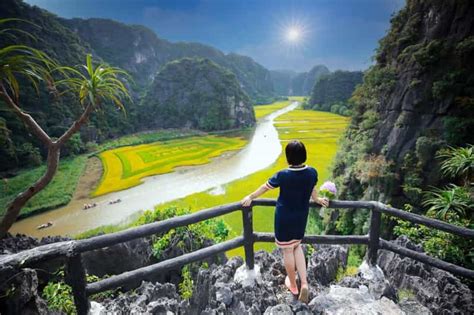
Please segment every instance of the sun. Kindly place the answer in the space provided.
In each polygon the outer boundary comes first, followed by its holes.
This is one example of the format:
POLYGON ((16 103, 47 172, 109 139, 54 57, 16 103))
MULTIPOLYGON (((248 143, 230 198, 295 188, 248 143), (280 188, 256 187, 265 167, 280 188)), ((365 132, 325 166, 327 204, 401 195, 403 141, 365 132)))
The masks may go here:
POLYGON ((301 36, 302 33, 300 29, 296 27, 291 27, 287 30, 286 35, 286 37, 288 41, 292 42, 296 42, 300 40, 301 36))

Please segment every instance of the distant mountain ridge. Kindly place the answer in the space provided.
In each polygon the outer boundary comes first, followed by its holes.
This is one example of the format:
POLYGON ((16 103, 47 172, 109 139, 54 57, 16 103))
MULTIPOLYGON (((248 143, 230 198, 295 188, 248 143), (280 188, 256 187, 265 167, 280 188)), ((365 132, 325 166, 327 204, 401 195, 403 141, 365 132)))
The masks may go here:
POLYGON ((73 18, 75 19, 60 19, 61 23, 73 31, 84 41, 88 43, 96 55, 114 65, 122 68, 130 72, 140 86, 145 87, 150 84, 160 67, 170 61, 188 57, 208 58, 219 65, 231 70, 236 76, 245 92, 256 101, 275 96, 269 70, 256 62, 252 58, 233 53, 225 54, 221 51, 213 47, 199 43, 189 42, 180 42, 174 43, 160 38, 149 28, 139 25, 127 25, 113 20, 97 18, 85 19, 73 18))
POLYGON ((140 121, 147 129, 164 128, 188 128, 209 131, 248 127, 255 124, 255 114, 250 99, 240 86, 234 74, 230 71, 218 65, 209 59, 183 58, 168 63, 158 72, 141 104, 143 109, 140 121))
POLYGON ((322 76, 330 73, 329 69, 323 65, 315 65, 310 71, 306 72, 298 73, 294 71, 288 70, 274 70, 270 71, 273 84, 275 92, 279 95, 295 95, 300 96, 309 95, 315 84, 319 79, 322 76))

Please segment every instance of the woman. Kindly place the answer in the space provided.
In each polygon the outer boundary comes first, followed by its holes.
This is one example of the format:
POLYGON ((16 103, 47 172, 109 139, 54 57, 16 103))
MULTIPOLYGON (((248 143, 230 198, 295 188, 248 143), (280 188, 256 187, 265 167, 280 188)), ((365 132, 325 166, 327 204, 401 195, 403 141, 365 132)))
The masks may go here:
POLYGON ((318 198, 315 188, 318 178, 317 171, 313 168, 304 164, 307 157, 306 149, 303 143, 299 141, 290 141, 285 148, 286 157, 289 167, 278 172, 255 191, 242 200, 242 205, 247 207, 251 205, 252 200, 258 197, 267 191, 279 187, 280 191, 276 206, 274 226, 276 242, 277 247, 282 248, 285 268, 287 273, 285 280, 285 284, 293 295, 299 295, 299 300, 308 303, 308 286, 306 272, 306 264, 304 254, 300 243, 304 235, 308 214, 310 197, 315 201, 324 207, 328 206, 329 202, 326 198, 318 198), (295 269, 297 270, 301 284, 301 288, 299 293, 296 281, 296 274, 295 269))

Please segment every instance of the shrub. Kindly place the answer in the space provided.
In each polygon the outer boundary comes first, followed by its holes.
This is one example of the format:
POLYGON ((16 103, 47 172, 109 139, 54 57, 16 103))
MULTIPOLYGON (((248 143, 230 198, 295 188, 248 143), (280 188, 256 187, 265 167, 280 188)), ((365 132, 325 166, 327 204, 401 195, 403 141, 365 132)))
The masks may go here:
POLYGON ((413 53, 414 60, 424 67, 431 65, 439 61, 442 55, 445 52, 443 42, 440 40, 433 40, 423 45, 417 51, 413 53))
MULTIPOLYGON (((403 220, 397 220, 397 224, 394 228, 395 235, 405 235, 414 242, 422 245, 425 252, 432 256, 442 259, 446 261, 472 269, 474 268, 474 258, 472 250, 474 243, 473 241, 465 238, 456 236, 452 234, 421 225, 419 226, 403 220)), ((454 216, 447 216, 445 221, 452 224, 472 229, 474 227, 470 221, 465 219, 459 219, 454 216)), ((426 213, 430 217, 434 217, 432 212, 426 213)), ((412 207, 406 207, 407 211, 412 207)))
POLYGON ((76 133, 67 141, 64 148, 66 154, 64 155, 76 155, 82 153, 84 150, 84 145, 82 141, 79 133, 76 133))
POLYGON ((26 142, 21 145, 17 150, 17 155, 20 160, 27 166, 37 166, 41 165, 42 161, 42 157, 38 148, 33 145, 32 143, 26 142))
POLYGON ((97 152, 99 149, 99 145, 94 141, 90 141, 85 144, 85 151, 89 153, 97 152))
MULTIPOLYGON (((67 314, 77 314, 72 293, 72 289, 64 280, 65 275, 63 270, 61 269, 56 272, 56 279, 47 283, 42 292, 42 297, 45 299, 50 310, 63 312, 67 314)), ((99 301, 113 297, 117 292, 117 290, 109 290, 95 294, 90 297, 92 300, 99 301)), ((86 275, 86 279, 87 283, 95 282, 104 279, 93 275, 86 275)), ((107 278, 108 276, 103 277, 107 278)))
POLYGON ((182 280, 179 284, 179 288, 180 296, 184 299, 189 299, 192 297, 193 293, 193 282, 189 268, 189 266, 186 266, 182 268, 182 280))
POLYGON ((443 159, 443 162, 441 164, 441 169, 444 176, 451 178, 462 177, 466 186, 471 181, 474 174, 474 145, 470 145, 466 147, 456 148, 450 147, 444 150, 440 150, 437 154, 437 159, 443 159))
MULTIPOLYGON (((206 240, 211 240, 216 243, 221 242, 226 239, 229 233, 229 229, 225 222, 221 219, 210 219, 205 221, 194 224, 173 229, 156 238, 153 243, 153 255, 158 259, 160 259, 164 251, 171 248, 175 249, 178 248, 184 253, 203 247, 206 240)), ((190 214, 190 210, 172 207, 162 209, 158 208, 153 211, 145 211, 143 215, 137 220, 136 225, 140 225, 163 220, 177 216, 190 214)))
POLYGON ((60 311, 69 314, 76 314, 76 311, 72 296, 72 288, 68 285, 62 281, 57 282, 49 282, 44 288, 42 294, 43 298, 45 299, 50 310, 60 311))
POLYGON ((374 184, 377 180, 385 177, 392 174, 390 170, 394 162, 387 161, 383 155, 369 155, 364 159, 357 162, 356 167, 356 178, 360 180, 361 183, 374 184))
POLYGON ((449 215, 456 218, 465 218, 468 212, 474 208, 474 202, 471 197, 468 189, 453 184, 443 189, 435 188, 425 194, 425 199, 422 204, 422 205, 430 207, 429 208, 427 213, 442 219, 447 220, 449 215))
POLYGON ((474 118, 472 117, 451 116, 444 118, 444 126, 445 132, 444 136, 447 142, 452 145, 464 145, 472 140, 472 130, 474 130, 474 118))

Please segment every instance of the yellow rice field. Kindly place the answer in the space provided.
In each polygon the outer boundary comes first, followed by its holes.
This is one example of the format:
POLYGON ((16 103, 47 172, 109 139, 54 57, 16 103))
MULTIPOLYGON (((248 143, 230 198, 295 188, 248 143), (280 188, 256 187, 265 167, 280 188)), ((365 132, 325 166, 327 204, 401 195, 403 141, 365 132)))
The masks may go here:
POLYGON ((247 141, 239 137, 227 137, 210 135, 162 141, 153 143, 134 146, 128 146, 102 152, 99 156, 102 162, 104 169, 100 183, 92 195, 97 196, 129 188, 140 184, 143 177, 171 172, 175 168, 181 166, 187 166, 204 164, 209 162, 210 158, 218 156, 227 151, 237 150, 243 147, 247 141))

